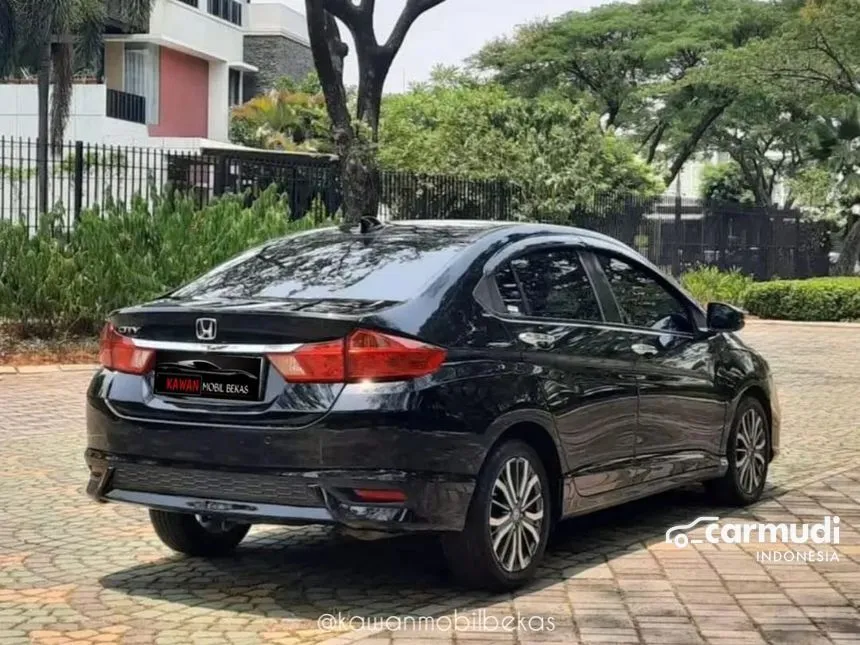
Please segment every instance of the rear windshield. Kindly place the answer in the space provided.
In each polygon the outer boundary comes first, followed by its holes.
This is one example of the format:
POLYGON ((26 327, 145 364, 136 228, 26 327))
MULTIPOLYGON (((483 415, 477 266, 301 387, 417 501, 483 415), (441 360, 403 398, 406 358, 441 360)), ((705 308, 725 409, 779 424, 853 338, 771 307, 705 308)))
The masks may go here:
POLYGON ((222 265, 171 294, 173 297, 188 298, 202 297, 296 299, 349 299, 403 301, 415 296, 433 277, 439 274, 474 237, 476 231, 413 228, 397 226, 369 235, 342 232, 338 229, 326 229, 283 239, 248 252, 222 265))

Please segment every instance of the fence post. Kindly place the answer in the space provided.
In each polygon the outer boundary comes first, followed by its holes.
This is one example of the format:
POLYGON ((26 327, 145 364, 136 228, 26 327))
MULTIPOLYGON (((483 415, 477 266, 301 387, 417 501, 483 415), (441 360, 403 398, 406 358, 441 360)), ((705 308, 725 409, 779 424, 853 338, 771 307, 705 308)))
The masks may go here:
POLYGON ((794 274, 793 278, 807 277, 802 270, 802 263, 801 224, 801 218, 800 213, 797 213, 795 217, 795 229, 794 252, 794 274))
POLYGON ((49 145, 47 139, 37 138, 37 210, 40 215, 48 212, 48 151, 49 145))
POLYGON ((680 277, 681 269, 681 245, 680 245, 682 221, 682 207, 683 205, 682 198, 679 192, 676 192, 674 208, 674 226, 672 238, 672 272, 675 277, 680 277))
POLYGON ((222 196, 226 189, 228 164, 226 158, 222 155, 220 155, 215 158, 213 195, 218 196, 222 196))
POLYGON ((83 142, 79 140, 75 142, 74 163, 74 218, 75 222, 79 221, 82 209, 83 187, 83 170, 84 166, 83 153, 83 142))
POLYGON ((761 231, 764 235, 760 235, 760 246, 764 252, 762 272, 760 278, 768 281, 772 276, 775 263, 775 250, 773 247, 773 242, 774 236, 773 231, 776 219, 772 215, 769 208, 764 211, 764 225, 761 231))

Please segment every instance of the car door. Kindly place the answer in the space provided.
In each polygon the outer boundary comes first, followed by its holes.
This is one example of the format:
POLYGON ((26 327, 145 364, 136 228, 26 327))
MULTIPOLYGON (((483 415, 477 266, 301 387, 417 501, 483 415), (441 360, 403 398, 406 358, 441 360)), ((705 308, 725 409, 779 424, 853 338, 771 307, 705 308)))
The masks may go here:
POLYGON ((659 273, 629 257, 595 248, 590 259, 585 259, 599 288, 606 290, 611 297, 607 314, 623 326, 627 339, 626 355, 635 359, 639 394, 638 423, 635 444, 637 462, 644 470, 641 480, 656 479, 714 465, 719 461, 719 445, 725 421, 729 393, 716 384, 714 337, 698 333, 699 322, 693 305, 659 273))
POLYGON ((625 485, 634 450, 637 406, 637 393, 632 361, 617 360, 617 344, 629 342, 626 333, 604 325, 601 307, 574 246, 563 245, 529 251, 512 257, 498 268, 494 278, 504 310, 502 316, 526 363, 540 381, 548 409, 553 416, 577 492, 581 495, 593 495, 625 485))

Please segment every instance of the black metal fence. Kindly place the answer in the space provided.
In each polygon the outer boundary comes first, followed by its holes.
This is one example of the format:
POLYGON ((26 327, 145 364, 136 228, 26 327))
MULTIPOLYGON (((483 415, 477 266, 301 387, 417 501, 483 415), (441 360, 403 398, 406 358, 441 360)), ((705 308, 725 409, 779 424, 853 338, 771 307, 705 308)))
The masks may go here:
MULTIPOLYGON (((260 191, 274 184, 289 197, 289 217, 302 218, 317 204, 334 213, 342 202, 337 159, 331 156, 227 149, 175 150, 69 143, 48 151, 48 191, 44 206, 39 199, 36 140, 0 138, 0 219, 24 222, 35 233, 41 211, 50 210, 61 217, 69 229, 84 209, 111 201, 128 203, 135 195, 149 200, 154 193, 168 187, 192 194, 201 205, 223 193, 247 193, 249 202, 260 191)), ((605 200, 562 217, 552 217, 550 221, 593 229, 622 240, 665 269, 677 274, 701 263, 726 269, 737 268, 760 279, 828 275, 829 231, 827 224, 806 221, 799 212, 664 197, 653 200, 629 202, 605 200)), ((379 174, 380 214, 389 219, 422 219, 431 218, 517 220, 522 196, 515 184, 500 180, 477 181, 451 177, 385 171, 379 174)))

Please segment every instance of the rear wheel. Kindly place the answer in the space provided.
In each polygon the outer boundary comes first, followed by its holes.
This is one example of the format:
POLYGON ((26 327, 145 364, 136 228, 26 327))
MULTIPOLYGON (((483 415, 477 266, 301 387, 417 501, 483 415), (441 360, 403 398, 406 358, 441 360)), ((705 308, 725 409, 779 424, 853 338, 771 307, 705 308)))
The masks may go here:
POLYGON ((479 477, 467 517, 466 526, 462 532, 443 535, 443 546, 450 568, 456 577, 469 586, 501 591, 516 588, 532 578, 546 549, 552 515, 549 483, 543 463, 535 451, 528 445, 520 441, 509 441, 501 445, 491 454, 479 477))
POLYGON ((219 556, 231 553, 249 531, 250 524, 230 522, 209 516, 185 514, 151 509, 149 513, 151 522, 157 535, 166 546, 178 552, 194 556, 219 556))
POLYGON ((745 505, 755 502, 761 497, 765 484, 769 465, 770 431, 768 420, 762 405, 757 399, 747 398, 742 400, 738 406, 727 444, 727 453, 728 469, 723 477, 706 482, 706 488, 717 502, 733 505, 745 505))

